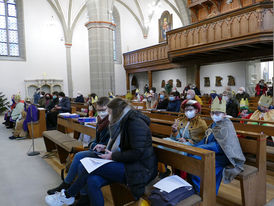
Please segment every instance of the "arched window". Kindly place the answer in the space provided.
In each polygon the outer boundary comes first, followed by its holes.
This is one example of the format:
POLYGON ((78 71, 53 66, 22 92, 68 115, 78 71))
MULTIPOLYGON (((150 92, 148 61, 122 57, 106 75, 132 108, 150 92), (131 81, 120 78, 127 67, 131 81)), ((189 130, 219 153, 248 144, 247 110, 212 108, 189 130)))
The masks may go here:
POLYGON ((22 7, 22 0, 0 0, 0 59, 3 59, 22 60, 22 57, 24 57, 24 50, 22 49, 23 41, 24 40, 22 30, 23 30, 22 13, 21 11, 22 7))
POLYGON ((113 45, 114 59, 115 63, 120 64, 122 64, 121 51, 121 42, 120 25, 120 16, 118 11, 114 6, 113 11, 113 18, 112 20, 114 24, 116 24, 115 30, 113 32, 113 45))

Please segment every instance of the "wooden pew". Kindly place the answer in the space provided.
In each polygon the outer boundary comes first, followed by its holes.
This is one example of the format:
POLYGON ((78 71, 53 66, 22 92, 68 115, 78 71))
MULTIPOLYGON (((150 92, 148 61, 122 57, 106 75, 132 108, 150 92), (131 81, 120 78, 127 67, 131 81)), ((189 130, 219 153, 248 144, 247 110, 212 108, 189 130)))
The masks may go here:
POLYGON ((141 102, 131 101, 131 105, 136 109, 146 109, 146 102, 141 102))
MULTIPOLYGON (((187 206, 191 205, 200 206, 212 206, 216 205, 216 190, 215 167, 215 153, 211 151, 184 145, 177 143, 152 137, 153 145, 155 152, 159 162, 163 163, 197 176, 201 177, 200 195, 194 195, 180 202, 177 206, 187 206), (199 160, 192 157, 186 156, 176 151, 181 151, 201 157, 201 159, 199 160)), ((111 190, 115 206, 123 205, 129 202, 134 200, 131 194, 124 185, 116 184, 111 184, 111 190)), ((146 188, 146 193, 144 198, 146 199, 150 193, 152 186, 155 181, 152 181, 146 188)))
MULTIPOLYGON (((256 158, 254 163, 247 162, 245 166, 245 170, 241 174, 237 176, 238 181, 240 179, 242 200, 243 205, 254 206, 264 205, 266 202, 266 136, 260 133, 264 126, 258 125, 243 124, 239 123, 234 123, 234 126, 238 134, 242 135, 242 138, 239 138, 240 143, 243 151, 246 156, 249 154, 253 155, 256 158)), ((172 121, 155 119, 151 119, 151 125, 150 127, 153 135, 157 135, 162 131, 162 135, 169 136, 171 130, 170 127, 173 122, 172 121)), ((207 119, 207 124, 211 124, 212 120, 207 119)))
POLYGON ((85 103, 71 102, 71 107, 73 107, 77 110, 76 111, 71 113, 75 113, 79 114, 79 115, 84 117, 88 116, 88 112, 89 107, 88 104, 85 103), (88 111, 86 112, 82 112, 81 110, 84 109, 88 111))
POLYGON ((92 137, 95 137, 96 133, 95 128, 88 127, 77 122, 77 119, 65 119, 59 116, 58 119, 58 130, 47 131, 43 132, 43 137, 47 152, 52 152, 53 150, 57 150, 58 156, 61 163, 65 163, 68 155, 72 148, 73 147, 82 147, 82 143, 77 140, 79 133, 83 133, 88 135, 92 137), (74 131, 74 137, 69 136, 69 134, 67 133, 67 129, 68 130, 74 131))

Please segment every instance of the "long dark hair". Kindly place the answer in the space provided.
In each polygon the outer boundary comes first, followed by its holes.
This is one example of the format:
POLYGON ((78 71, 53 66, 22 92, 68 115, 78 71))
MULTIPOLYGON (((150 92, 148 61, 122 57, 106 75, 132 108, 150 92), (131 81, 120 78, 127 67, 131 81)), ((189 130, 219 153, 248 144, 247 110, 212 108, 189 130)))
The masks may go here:
POLYGON ((108 103, 107 107, 112 110, 112 116, 111 123, 114 123, 118 121, 122 115, 123 114, 123 110, 128 106, 129 106, 129 103, 125 100, 121 98, 117 98, 113 99, 110 103, 108 103))

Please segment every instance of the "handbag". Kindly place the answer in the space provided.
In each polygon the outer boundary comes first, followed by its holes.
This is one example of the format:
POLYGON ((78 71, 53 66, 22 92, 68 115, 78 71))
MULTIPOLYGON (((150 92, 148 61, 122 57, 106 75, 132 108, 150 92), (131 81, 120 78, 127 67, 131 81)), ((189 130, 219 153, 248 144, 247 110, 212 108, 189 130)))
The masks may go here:
POLYGON ((152 206, 175 206, 181 201, 189 197, 195 193, 193 188, 191 187, 181 187, 174 190, 169 193, 165 191, 158 189, 157 188, 153 190, 152 191, 149 197, 149 199, 151 203, 152 206))

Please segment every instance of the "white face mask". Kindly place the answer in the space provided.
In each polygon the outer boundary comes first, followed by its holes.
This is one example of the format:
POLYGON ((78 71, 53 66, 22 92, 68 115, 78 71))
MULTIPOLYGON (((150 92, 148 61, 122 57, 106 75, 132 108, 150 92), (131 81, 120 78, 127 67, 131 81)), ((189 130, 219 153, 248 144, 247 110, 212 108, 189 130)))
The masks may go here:
POLYGON ((97 113, 99 114, 97 115, 99 115, 101 119, 104 119, 108 114, 108 112, 106 111, 101 111, 97 113))
POLYGON ((194 118, 196 114, 195 111, 196 110, 191 110, 193 111, 189 111, 185 112, 185 116, 186 115, 188 119, 190 119, 194 118))
POLYGON ((239 90, 238 92, 239 94, 243 94, 243 91, 239 90))
POLYGON ((63 100, 62 99, 62 97, 59 97, 59 101, 63 100))
POLYGON ((192 96, 188 94, 186 97, 188 99, 192 99, 192 96))
POLYGON ((222 120, 224 116, 223 114, 217 115, 213 114, 215 115, 211 115, 211 117, 214 122, 218 122, 222 120))
POLYGON ((153 90, 150 90, 150 93, 153 94, 153 90))

